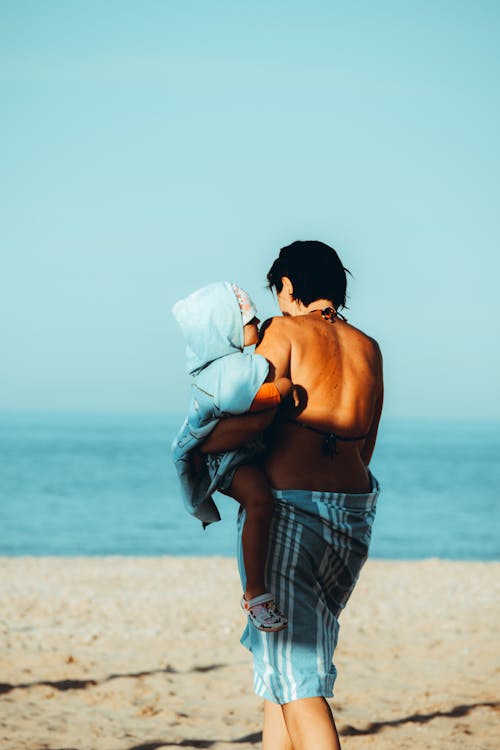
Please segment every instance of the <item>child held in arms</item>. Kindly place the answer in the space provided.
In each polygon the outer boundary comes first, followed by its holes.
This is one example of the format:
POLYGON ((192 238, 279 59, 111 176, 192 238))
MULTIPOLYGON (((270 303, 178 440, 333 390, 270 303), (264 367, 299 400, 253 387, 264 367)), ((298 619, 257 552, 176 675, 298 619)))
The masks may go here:
POLYGON ((280 403, 293 389, 289 378, 270 379, 268 360, 261 356, 244 352, 244 347, 256 344, 259 337, 257 311, 249 295, 239 287, 228 282, 218 282, 204 287, 174 305, 173 312, 186 341, 187 369, 193 379, 188 415, 171 446, 187 509, 205 525, 221 519, 211 494, 217 490, 232 497, 239 502, 245 513, 242 537, 243 558, 247 586, 240 603, 242 607, 258 630, 273 632, 285 628, 288 622, 276 605, 274 598, 265 586, 265 568, 273 503, 273 497, 267 478, 257 462, 264 448, 261 440, 255 440, 239 448, 219 453, 203 453, 202 444, 220 420, 227 416, 251 412, 266 411, 271 422, 280 403))

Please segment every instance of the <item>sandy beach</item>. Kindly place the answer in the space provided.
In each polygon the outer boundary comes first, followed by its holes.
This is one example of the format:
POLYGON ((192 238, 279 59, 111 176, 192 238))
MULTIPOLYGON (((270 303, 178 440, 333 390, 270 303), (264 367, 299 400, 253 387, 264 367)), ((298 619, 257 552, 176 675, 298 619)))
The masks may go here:
MULTIPOLYGON (((261 700, 252 693, 251 658, 238 642, 245 619, 237 606, 240 594, 235 561, 227 558, 1 558, 1 602, 0 747, 4 750, 152 750, 163 748, 210 748, 214 750, 259 750, 261 743, 261 700)), ((339 673, 332 706, 345 749, 458 748, 497 750, 500 745, 500 603, 500 563, 468 563, 433 560, 407 562, 372 560, 366 565, 355 593, 341 619, 341 637, 335 660, 339 673)))

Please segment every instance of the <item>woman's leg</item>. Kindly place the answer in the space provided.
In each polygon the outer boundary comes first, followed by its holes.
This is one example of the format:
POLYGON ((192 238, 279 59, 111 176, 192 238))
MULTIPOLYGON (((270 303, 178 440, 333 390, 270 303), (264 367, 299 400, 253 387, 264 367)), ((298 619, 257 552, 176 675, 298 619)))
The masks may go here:
POLYGON ((288 733, 283 714, 282 706, 266 700, 264 704, 264 722, 263 727, 262 750, 295 750, 288 733))
POLYGON ((243 465, 238 468, 232 481, 230 493, 245 509, 245 520, 241 537, 246 580, 245 598, 250 599, 266 592, 265 579, 265 567, 268 550, 269 534, 273 508, 273 496, 264 473, 256 467, 249 465, 243 465))
POLYGON ((325 698, 319 696, 296 700, 283 705, 283 714, 288 732, 292 742, 293 750, 340 750, 340 743, 332 713, 329 705, 325 698))

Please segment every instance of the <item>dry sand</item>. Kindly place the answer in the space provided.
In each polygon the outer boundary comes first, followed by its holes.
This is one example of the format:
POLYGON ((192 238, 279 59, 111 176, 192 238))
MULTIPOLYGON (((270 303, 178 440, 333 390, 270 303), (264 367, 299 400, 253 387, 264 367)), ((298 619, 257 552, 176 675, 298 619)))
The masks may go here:
MULTIPOLYGON (((235 560, 220 558, 6 558, 0 559, 1 643, 0 747, 4 750, 156 750, 160 748, 210 748, 214 750, 260 750, 261 700, 252 694, 251 658, 238 642, 244 619, 238 604, 240 593, 235 560)), ((419 562, 369 561, 341 621, 341 636, 336 658, 339 675, 332 705, 345 750, 419 748, 493 750, 500 748, 499 709, 499 615, 500 563, 460 563, 430 560, 419 562)))

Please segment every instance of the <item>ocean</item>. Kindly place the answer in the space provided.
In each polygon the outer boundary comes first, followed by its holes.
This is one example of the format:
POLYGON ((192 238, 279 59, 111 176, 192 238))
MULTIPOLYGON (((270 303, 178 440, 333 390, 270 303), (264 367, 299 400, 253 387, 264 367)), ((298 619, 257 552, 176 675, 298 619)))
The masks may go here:
MULTIPOLYGON (((152 555, 235 555, 237 502, 218 494, 217 500, 223 520, 205 529, 184 510, 168 447, 182 419, 171 416, 129 415, 51 415, 5 414, 0 416, 0 554, 9 556, 152 555)), ((500 560, 500 423, 383 420, 371 467, 382 487, 372 540, 371 555, 378 558, 401 559, 441 558, 467 560, 500 560)))

